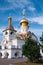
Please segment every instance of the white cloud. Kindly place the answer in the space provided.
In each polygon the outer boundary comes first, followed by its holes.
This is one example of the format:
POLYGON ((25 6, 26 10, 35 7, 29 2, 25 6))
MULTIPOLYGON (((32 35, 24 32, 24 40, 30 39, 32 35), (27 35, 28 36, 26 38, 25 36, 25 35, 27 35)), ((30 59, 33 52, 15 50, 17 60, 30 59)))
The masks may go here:
POLYGON ((37 9, 35 7, 30 6, 29 5, 28 10, 32 11, 35 11, 37 9))
POLYGON ((17 32, 17 34, 20 30, 20 28, 15 28, 14 26, 14 28, 17 32))
POLYGON ((0 7, 0 10, 4 11, 2 10, 6 11, 4 10, 10 10, 11 9, 15 10, 15 8, 19 8, 22 9, 26 7, 27 9, 31 11, 35 11, 37 9, 35 8, 34 7, 33 2, 32 2, 29 0, 6 0, 7 3, 9 3, 9 5, 6 4, 6 6, 0 7), (30 7, 30 5, 31 5, 31 6, 30 7))
POLYGON ((0 44, 3 39, 3 33, 4 27, 0 28, 0 44))
POLYGON ((33 4, 34 3, 29 0, 6 0, 14 7, 18 7, 23 8, 27 7, 27 9, 31 11, 35 11, 36 9, 33 4), (30 5, 31 5, 31 6, 30 7, 30 5))
POLYGON ((33 28, 35 29, 31 28, 32 29, 28 29, 35 34, 37 37, 39 41, 42 34, 43 30, 43 29, 37 29, 33 28))
POLYGON ((29 18, 29 21, 36 22, 42 25, 43 25, 43 16, 41 16, 37 17, 29 18))
POLYGON ((43 31, 43 29, 39 29, 31 28, 29 30, 39 36, 41 36, 41 35, 43 31))
POLYGON ((1 28, 0 29, 0 34, 2 34, 4 29, 6 28, 3 27, 1 28))
POLYGON ((32 11, 36 9, 34 8, 29 6, 29 5, 34 4, 29 0, 24 0, 26 1, 22 0, 6 0, 7 3, 9 3, 9 5, 5 4, 8 6, 2 6, 4 7, 0 8, 0 10, 7 10, 11 9, 15 10, 13 9, 18 8, 22 9, 26 7, 28 8, 29 7, 31 11, 32 9, 32 11))
POLYGON ((28 0, 23 1, 25 0, 7 0, 9 3, 16 4, 14 3, 19 4, 17 3, 22 4, 20 3, 24 4, 28 4, 32 3, 28 0))
POLYGON ((26 4, 27 5, 31 3, 31 2, 27 0, 23 1, 25 0, 7 0, 9 4, 10 3, 11 4, 13 8, 19 7, 20 8, 24 8, 26 4))
POLYGON ((13 8, 11 7, 4 7, 0 8, 1 11, 9 10, 13 8))

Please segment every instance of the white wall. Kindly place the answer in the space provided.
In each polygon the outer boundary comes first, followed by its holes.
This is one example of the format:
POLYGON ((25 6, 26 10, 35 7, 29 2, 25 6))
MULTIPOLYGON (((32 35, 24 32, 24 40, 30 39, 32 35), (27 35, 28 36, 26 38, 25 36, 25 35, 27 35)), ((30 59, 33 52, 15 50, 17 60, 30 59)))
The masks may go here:
POLYGON ((15 54, 17 51, 17 58, 20 57, 22 57, 22 51, 19 49, 12 49, 11 52, 11 56, 12 58, 16 58, 15 54))
POLYGON ((4 50, 0 50, 0 51, 2 54, 2 58, 6 57, 5 56, 5 53, 8 53, 9 54, 8 58, 11 58, 11 50, 9 49, 2 49, 4 50))
POLYGON ((14 39, 15 35, 16 37, 16 32, 9 30, 3 32, 3 37, 7 39, 8 41, 12 39, 14 39), (10 32, 14 32, 13 33, 11 36, 10 32), (6 35, 5 32, 9 33, 6 35))
POLYGON ((25 34, 26 33, 28 32, 28 26, 21 26, 21 32, 25 34))
POLYGON ((40 53, 43 58, 43 56, 42 47, 41 49, 40 47, 40 53))
POLYGON ((17 46, 20 48, 22 48, 22 45, 26 44, 25 43, 25 41, 20 39, 20 41, 18 38, 17 42, 17 46))

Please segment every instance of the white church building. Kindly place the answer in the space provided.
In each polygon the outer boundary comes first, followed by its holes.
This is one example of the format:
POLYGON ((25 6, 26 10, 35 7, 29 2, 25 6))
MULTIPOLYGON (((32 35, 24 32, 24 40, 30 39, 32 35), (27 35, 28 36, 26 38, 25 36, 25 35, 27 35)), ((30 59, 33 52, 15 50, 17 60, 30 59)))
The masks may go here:
POLYGON ((30 34, 31 36, 34 40, 38 41, 37 37, 33 34, 35 33, 31 33, 29 30, 28 24, 28 20, 26 18, 22 18, 20 22, 20 30, 17 34, 17 32, 14 28, 12 24, 12 17, 9 17, 8 20, 8 26, 6 28, 3 32, 3 39, 1 43, 0 50, 0 58, 15 58, 24 57, 22 54, 22 47, 25 43, 26 39, 29 38, 30 34))

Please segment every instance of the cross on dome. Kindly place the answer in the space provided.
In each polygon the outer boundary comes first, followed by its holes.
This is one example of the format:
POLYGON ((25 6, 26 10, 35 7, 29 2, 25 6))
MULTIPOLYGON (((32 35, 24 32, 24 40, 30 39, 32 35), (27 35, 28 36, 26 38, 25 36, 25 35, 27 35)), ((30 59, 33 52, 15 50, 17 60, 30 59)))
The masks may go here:
POLYGON ((23 19, 25 17, 25 13, 26 11, 27 10, 23 9, 22 13, 23 15, 23 19))
POLYGON ((11 15, 10 17, 8 17, 9 24, 11 24, 12 19, 11 15))
POLYGON ((26 25, 24 24, 28 25, 28 21, 25 17, 25 12, 26 10, 24 8, 22 12, 23 16, 23 17, 20 22, 20 26, 21 24, 26 25))

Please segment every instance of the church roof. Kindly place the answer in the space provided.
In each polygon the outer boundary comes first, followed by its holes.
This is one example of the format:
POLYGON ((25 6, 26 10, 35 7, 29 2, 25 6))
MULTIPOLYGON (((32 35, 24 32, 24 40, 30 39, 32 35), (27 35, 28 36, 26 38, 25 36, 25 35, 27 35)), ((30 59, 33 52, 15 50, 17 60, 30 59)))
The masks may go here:
POLYGON ((7 28, 3 31, 10 30, 15 31, 15 32, 17 31, 13 29, 15 28, 13 27, 11 22, 12 18, 13 17, 9 17, 8 20, 9 22, 7 28))
POLYGON ((25 40, 30 37, 31 33, 30 30, 27 34, 22 34, 21 32, 17 34, 16 38, 25 40))
POLYGON ((31 36, 33 40, 37 41, 38 43, 38 40, 34 33, 33 33, 29 31, 27 32, 29 33, 23 34, 20 32, 18 33, 16 37, 17 39, 21 39, 25 40, 31 36))

